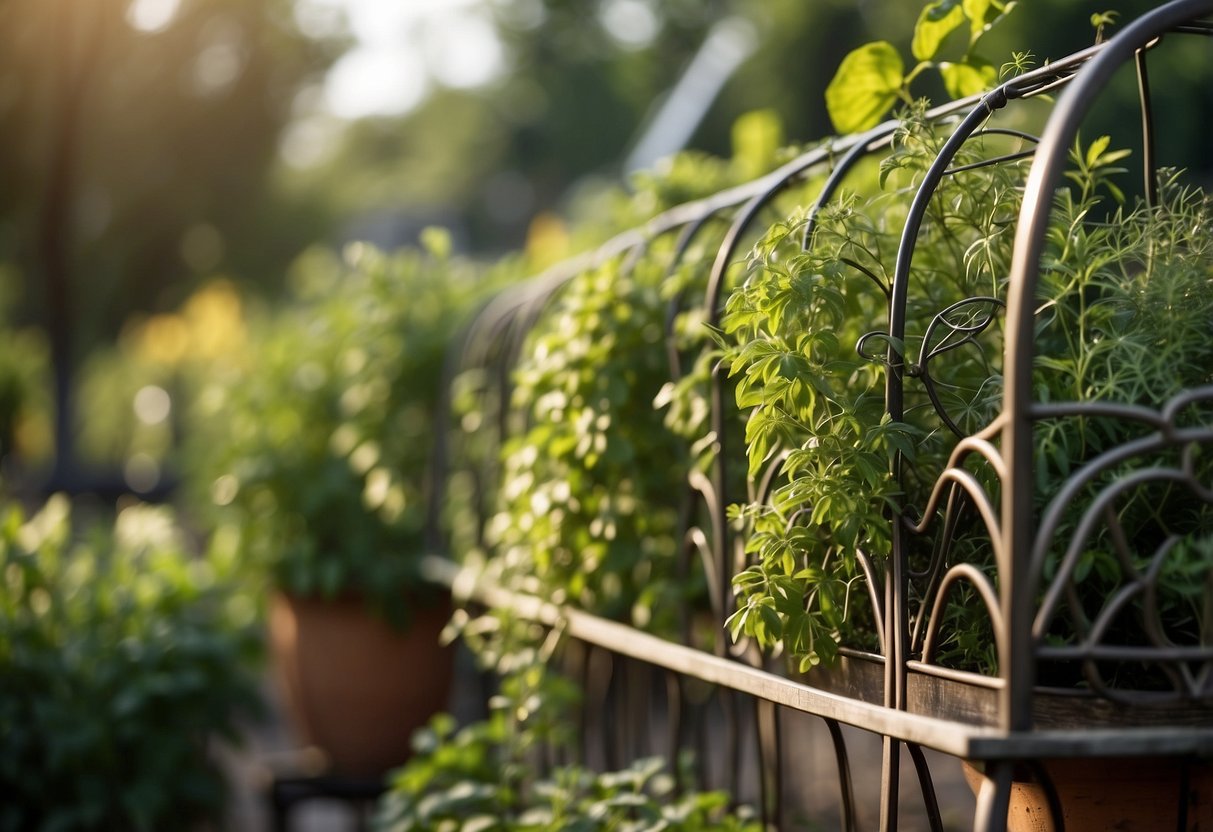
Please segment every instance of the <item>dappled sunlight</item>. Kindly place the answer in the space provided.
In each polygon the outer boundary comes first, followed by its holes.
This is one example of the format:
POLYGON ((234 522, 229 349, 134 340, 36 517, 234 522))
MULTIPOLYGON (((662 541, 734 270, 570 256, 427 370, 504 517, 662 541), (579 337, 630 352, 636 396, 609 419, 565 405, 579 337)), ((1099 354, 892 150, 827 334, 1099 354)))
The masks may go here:
POLYGON ((392 832, 642 829, 769 832, 795 823, 1000 829, 1010 795, 1050 791, 1029 811, 1056 814, 1066 768, 1042 760, 1124 753, 1177 755, 1151 808, 1213 821, 1213 769, 1196 758, 1213 747, 1213 519, 1210 345, 1209 46, 1208 0, 1176 0, 1156 13, 1188 21, 1140 35, 1139 15, 1020 0, 829 3, 765 0, 0 0, 0 795, 0 829, 262 829, 329 822, 310 802, 329 799, 392 832))

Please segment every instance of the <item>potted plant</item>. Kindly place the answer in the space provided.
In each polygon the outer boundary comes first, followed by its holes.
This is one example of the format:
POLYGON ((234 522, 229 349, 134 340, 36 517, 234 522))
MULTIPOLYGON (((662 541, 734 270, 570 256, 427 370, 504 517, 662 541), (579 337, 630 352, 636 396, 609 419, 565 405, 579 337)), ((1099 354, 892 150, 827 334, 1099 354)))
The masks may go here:
POLYGON ((68 498, 56 495, 32 518, 8 504, 0 528, 0 728, 0 827, 8 829, 135 829, 195 828, 221 820, 226 787, 213 751, 214 742, 238 740, 238 719, 259 709, 253 663, 260 655, 253 604, 239 582, 239 551, 220 535, 204 553, 193 553, 169 509, 134 504, 121 510, 112 524, 74 522, 68 498))
POLYGON ((446 702, 452 655, 438 641, 449 612, 446 595, 422 576, 429 468, 444 355, 480 285, 472 265, 452 258, 445 234, 430 231, 424 249, 386 256, 363 244, 349 247, 341 260, 318 250, 303 256, 291 275, 291 296, 286 305, 252 322, 249 343, 241 354, 211 367, 209 380, 199 396, 196 466, 219 512, 216 521, 237 531, 248 562, 270 590, 270 636, 288 705, 306 739, 327 753, 336 772, 374 776, 407 756, 409 734, 446 702))

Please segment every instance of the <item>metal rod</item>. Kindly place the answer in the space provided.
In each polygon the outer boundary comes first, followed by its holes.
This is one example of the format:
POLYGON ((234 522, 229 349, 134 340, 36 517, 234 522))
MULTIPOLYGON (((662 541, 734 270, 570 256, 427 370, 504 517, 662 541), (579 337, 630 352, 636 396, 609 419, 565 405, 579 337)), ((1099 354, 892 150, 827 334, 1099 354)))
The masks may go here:
POLYGON ((1142 122, 1143 168, 1143 185, 1147 205, 1151 207, 1157 205, 1158 195, 1158 184, 1155 152, 1153 111, 1147 67, 1147 50, 1143 48, 1135 52, 1135 63, 1137 72, 1139 97, 1142 122))
POLYGON ((1001 450, 1009 465, 1009 479, 1004 481, 1002 500, 1003 559, 999 564, 1004 621, 1010 632, 1017 635, 1008 654, 1000 657, 1001 674, 1009 680, 1000 701, 1002 727, 1011 732, 1027 730, 1032 724, 1032 690, 1035 680, 1034 640, 1023 635, 1031 631, 1037 594, 1030 554, 1034 541, 1033 382, 1036 292, 1045 237, 1049 225, 1053 195, 1067 165, 1067 157, 1084 116, 1118 68, 1137 54, 1138 50, 1172 28, 1213 12, 1213 0, 1174 0, 1138 19, 1104 44, 1104 49, 1083 69, 1059 99, 1046 126, 1027 179, 1016 232, 1009 283, 1004 364, 1004 413, 1008 419, 1001 450))
POLYGON ((943 832, 943 824, 930 770, 921 746, 911 743, 907 743, 907 747, 910 753, 919 781, 928 820, 932 832, 943 832))
POLYGON ((854 793, 845 738, 838 721, 833 719, 824 719, 832 740, 839 779, 842 827, 843 832, 856 832, 856 819, 854 793))

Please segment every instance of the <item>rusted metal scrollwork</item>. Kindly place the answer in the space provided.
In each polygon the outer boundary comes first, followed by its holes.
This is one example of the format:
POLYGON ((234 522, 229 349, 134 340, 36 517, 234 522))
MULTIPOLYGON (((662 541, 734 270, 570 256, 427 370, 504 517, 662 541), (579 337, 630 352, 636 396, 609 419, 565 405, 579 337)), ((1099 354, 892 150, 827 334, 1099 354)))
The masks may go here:
MULTIPOLYGON (((740 499, 765 500, 785 461, 774 455, 744 495, 735 493, 745 465, 725 367, 717 365, 710 376, 709 466, 688 471, 681 523, 681 575, 703 568, 710 598, 711 642, 694 641, 689 613, 682 613, 683 644, 658 639, 620 624, 490 586, 478 587, 479 601, 509 606, 590 646, 580 661, 585 673, 617 678, 613 695, 591 709, 610 716, 607 759, 652 748, 649 699, 662 691, 667 753, 674 755, 717 714, 725 727, 704 741, 734 788, 744 767, 757 765, 763 817, 776 829, 787 824, 781 798, 807 775, 785 769, 780 714, 789 709, 821 718, 836 768, 842 828, 857 829, 856 774, 843 725, 883 738, 880 828, 898 828, 903 745, 921 794, 921 813, 932 830, 943 826, 926 748, 984 764, 988 782, 977 797, 977 828, 1004 829, 1015 770, 1029 767, 1042 782, 1059 829, 1059 795, 1040 759, 1115 755, 1213 755, 1213 642, 1179 643, 1158 615, 1160 575, 1186 532, 1213 517, 1213 485, 1204 478, 1213 443, 1213 386, 1183 391, 1157 410, 1126 403, 1037 401, 1034 383, 1039 277, 1054 198, 1084 115, 1122 65, 1136 65, 1141 95, 1145 200, 1158 203, 1155 130, 1145 55, 1172 37, 1213 34, 1213 0, 1176 0, 1142 17, 1111 40, 1018 76, 988 93, 932 109, 925 117, 951 133, 917 186, 888 283, 873 277, 888 306, 888 325, 861 338, 857 350, 886 368, 885 411, 902 420, 909 401, 935 411, 940 431, 956 438, 946 464, 920 503, 889 517, 893 551, 884 561, 858 553, 871 603, 875 649, 842 651, 847 685, 833 687, 828 675, 793 676, 747 641, 731 643, 723 627, 734 606, 732 578, 745 564, 744 542, 728 520, 727 507, 740 499), (978 295, 944 304, 925 320, 907 321, 916 248, 932 199, 945 176, 1030 159, 1005 297, 978 295), (1130 437, 1081 462, 1043 506, 1034 468, 1034 431, 1063 419, 1110 420, 1132 426, 1130 437), (1001 411, 976 428, 945 401, 948 359, 957 351, 977 349, 997 329, 1002 346, 1001 411), (984 671, 950 666, 939 658, 950 606, 959 593, 969 595, 987 619, 998 668, 984 671), (1159 521, 1151 550, 1135 551, 1118 522, 1115 506, 1164 487, 1184 500, 1186 525, 1159 521), (1124 581, 1097 610, 1085 605, 1077 587, 1094 534, 1105 537, 1124 581), (994 113, 1046 93, 1059 95, 1041 137, 990 122, 994 113), (956 161, 966 144, 990 135, 1022 145, 978 162, 956 161), (956 541, 977 528, 987 562, 966 561, 956 541), (1129 608, 1143 610, 1136 639, 1119 642, 1122 617, 1129 608), (1051 683, 1050 667, 1078 668, 1075 685, 1063 692, 1051 683), (1153 668, 1152 684, 1125 683, 1121 667, 1153 668), (635 661, 661 670, 662 685, 647 681, 635 661), (915 356, 904 355, 908 326, 920 345, 915 356), (712 697, 688 690, 703 681, 714 685, 712 697), (1051 637, 1061 626, 1071 636, 1064 644, 1051 637)), ((891 146, 896 122, 809 151, 766 177, 669 211, 583 257, 506 291, 483 309, 450 361, 448 380, 470 368, 481 371, 494 423, 472 427, 489 448, 474 460, 483 496, 493 489, 497 449, 509 434, 510 373, 527 332, 575 274, 618 257, 624 272, 653 241, 667 237, 670 281, 694 247, 714 246, 715 254, 698 288, 671 293, 665 323, 670 380, 683 379, 696 356, 684 354, 673 330, 680 314, 697 306, 708 325, 719 326, 729 274, 778 197, 810 180, 818 183, 805 218, 806 246, 823 210, 864 157, 891 146)), ((436 494, 443 494, 443 477, 469 462, 441 436, 436 494)), ((431 527, 436 551, 444 549, 436 513, 431 527)), ((482 525, 490 502, 481 496, 482 525)))

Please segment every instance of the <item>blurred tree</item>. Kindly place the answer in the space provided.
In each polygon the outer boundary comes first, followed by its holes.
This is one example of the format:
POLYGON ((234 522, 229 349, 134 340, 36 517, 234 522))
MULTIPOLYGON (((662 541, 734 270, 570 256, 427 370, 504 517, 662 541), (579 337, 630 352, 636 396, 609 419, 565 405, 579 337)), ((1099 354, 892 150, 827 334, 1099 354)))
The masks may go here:
MULTIPOLYGON (((505 71, 484 86, 451 88, 435 83, 428 98, 404 117, 364 119, 347 125, 314 109, 324 71, 350 42, 337 28, 309 25, 307 0, 0 0, 0 265, 12 264, 22 290, 10 305, 19 324, 41 323, 50 335, 58 411, 70 412, 72 369, 96 345, 111 342, 131 315, 174 308, 203 279, 220 271, 274 291, 293 256, 311 242, 366 237, 388 247, 412 242, 422 226, 450 224, 461 247, 487 251, 520 247, 535 218, 578 201, 578 183, 619 180, 640 139, 660 132, 656 115, 680 86, 696 106, 674 112, 679 144, 727 154, 733 122, 745 112, 767 108, 779 116, 791 141, 810 141, 830 133, 821 93, 846 51, 873 38, 889 38, 902 53, 921 4, 874 0, 473 0, 454 6, 491 18, 504 50, 505 71)), ((998 65, 1015 49, 1031 49, 1040 62, 1093 41, 1089 18, 1103 2, 1056 4, 1022 0, 1020 10, 986 41, 990 59, 998 65)), ((1190 119, 1182 139, 1200 150, 1209 125, 1208 109, 1190 119)), ((59 419, 60 466, 71 456, 71 423, 59 419)), ((1139 14, 1151 0, 1120 3, 1123 22, 1139 14)), ((1170 89, 1157 91, 1162 106, 1181 106, 1170 89)))
MULTIPOLYGON (((894 0, 824 0, 812 3, 793 0, 482 0, 503 44, 507 71, 486 86, 470 89, 439 89, 405 116, 367 119, 344 131, 337 150, 321 163, 287 174, 293 188, 345 217, 362 212, 397 218, 394 233, 373 228, 378 244, 402 243, 428 222, 454 222, 464 244, 483 251, 520 246, 534 217, 566 204, 577 183, 598 179, 617 184, 625 175, 626 161, 682 77, 688 99, 673 116, 678 129, 691 128, 664 151, 690 146, 727 155, 733 121, 752 109, 774 109, 795 141, 817 138, 830 132, 821 93, 846 50, 872 37, 909 33, 918 10, 894 0)), ((345 231, 358 237, 369 230, 357 223, 345 231)))
MULTIPOLYGON (((0 258, 17 263, 25 287, 17 315, 47 327, 56 371, 56 411, 70 414, 71 371, 85 351, 114 336, 129 313, 183 298, 198 276, 240 260, 240 248, 258 244, 242 235, 266 200, 267 172, 298 87, 321 74, 338 52, 340 42, 312 40, 298 30, 290 0, 2 0, 0 10, 0 258)), ((70 418, 57 420, 58 475, 65 478, 72 463, 70 418)))
MULTIPOLYGON (((287 177, 298 195, 309 194, 308 204, 327 206, 333 219, 373 213, 381 222, 345 227, 350 236, 376 235, 380 244, 409 242, 420 227, 435 221, 460 226, 456 238, 479 251, 518 247, 534 217, 567 203, 577 184, 596 177, 615 183, 624 176, 625 162, 683 77, 698 72, 700 84, 687 83, 707 112, 692 113, 687 146, 727 154, 732 124, 745 112, 762 108, 776 112, 792 142, 814 141, 833 132, 824 108, 823 91, 845 54, 866 41, 888 39, 905 55, 921 4, 887 0, 603 0, 481 0, 477 8, 490 12, 505 51, 506 72, 488 84, 474 89, 441 89, 404 117, 367 119, 344 131, 337 150, 323 162, 287 177), (714 36, 727 22, 743 33, 745 55, 717 89, 708 77, 727 56, 704 57, 714 36)), ((1106 8, 1103 0, 1058 4, 1021 0, 1019 9, 982 41, 986 57, 997 66, 1010 59, 1012 50, 1031 50, 1038 64, 1094 42, 1091 15, 1106 8)), ((1124 0, 1119 21, 1127 22, 1155 4, 1150 0, 1124 0)), ((1136 106, 1130 93, 1105 121, 1137 117, 1127 111, 1136 106)), ((943 100, 943 87, 925 78, 915 92, 943 100)), ((1203 122, 1194 120, 1191 135, 1198 136, 1203 122)))

